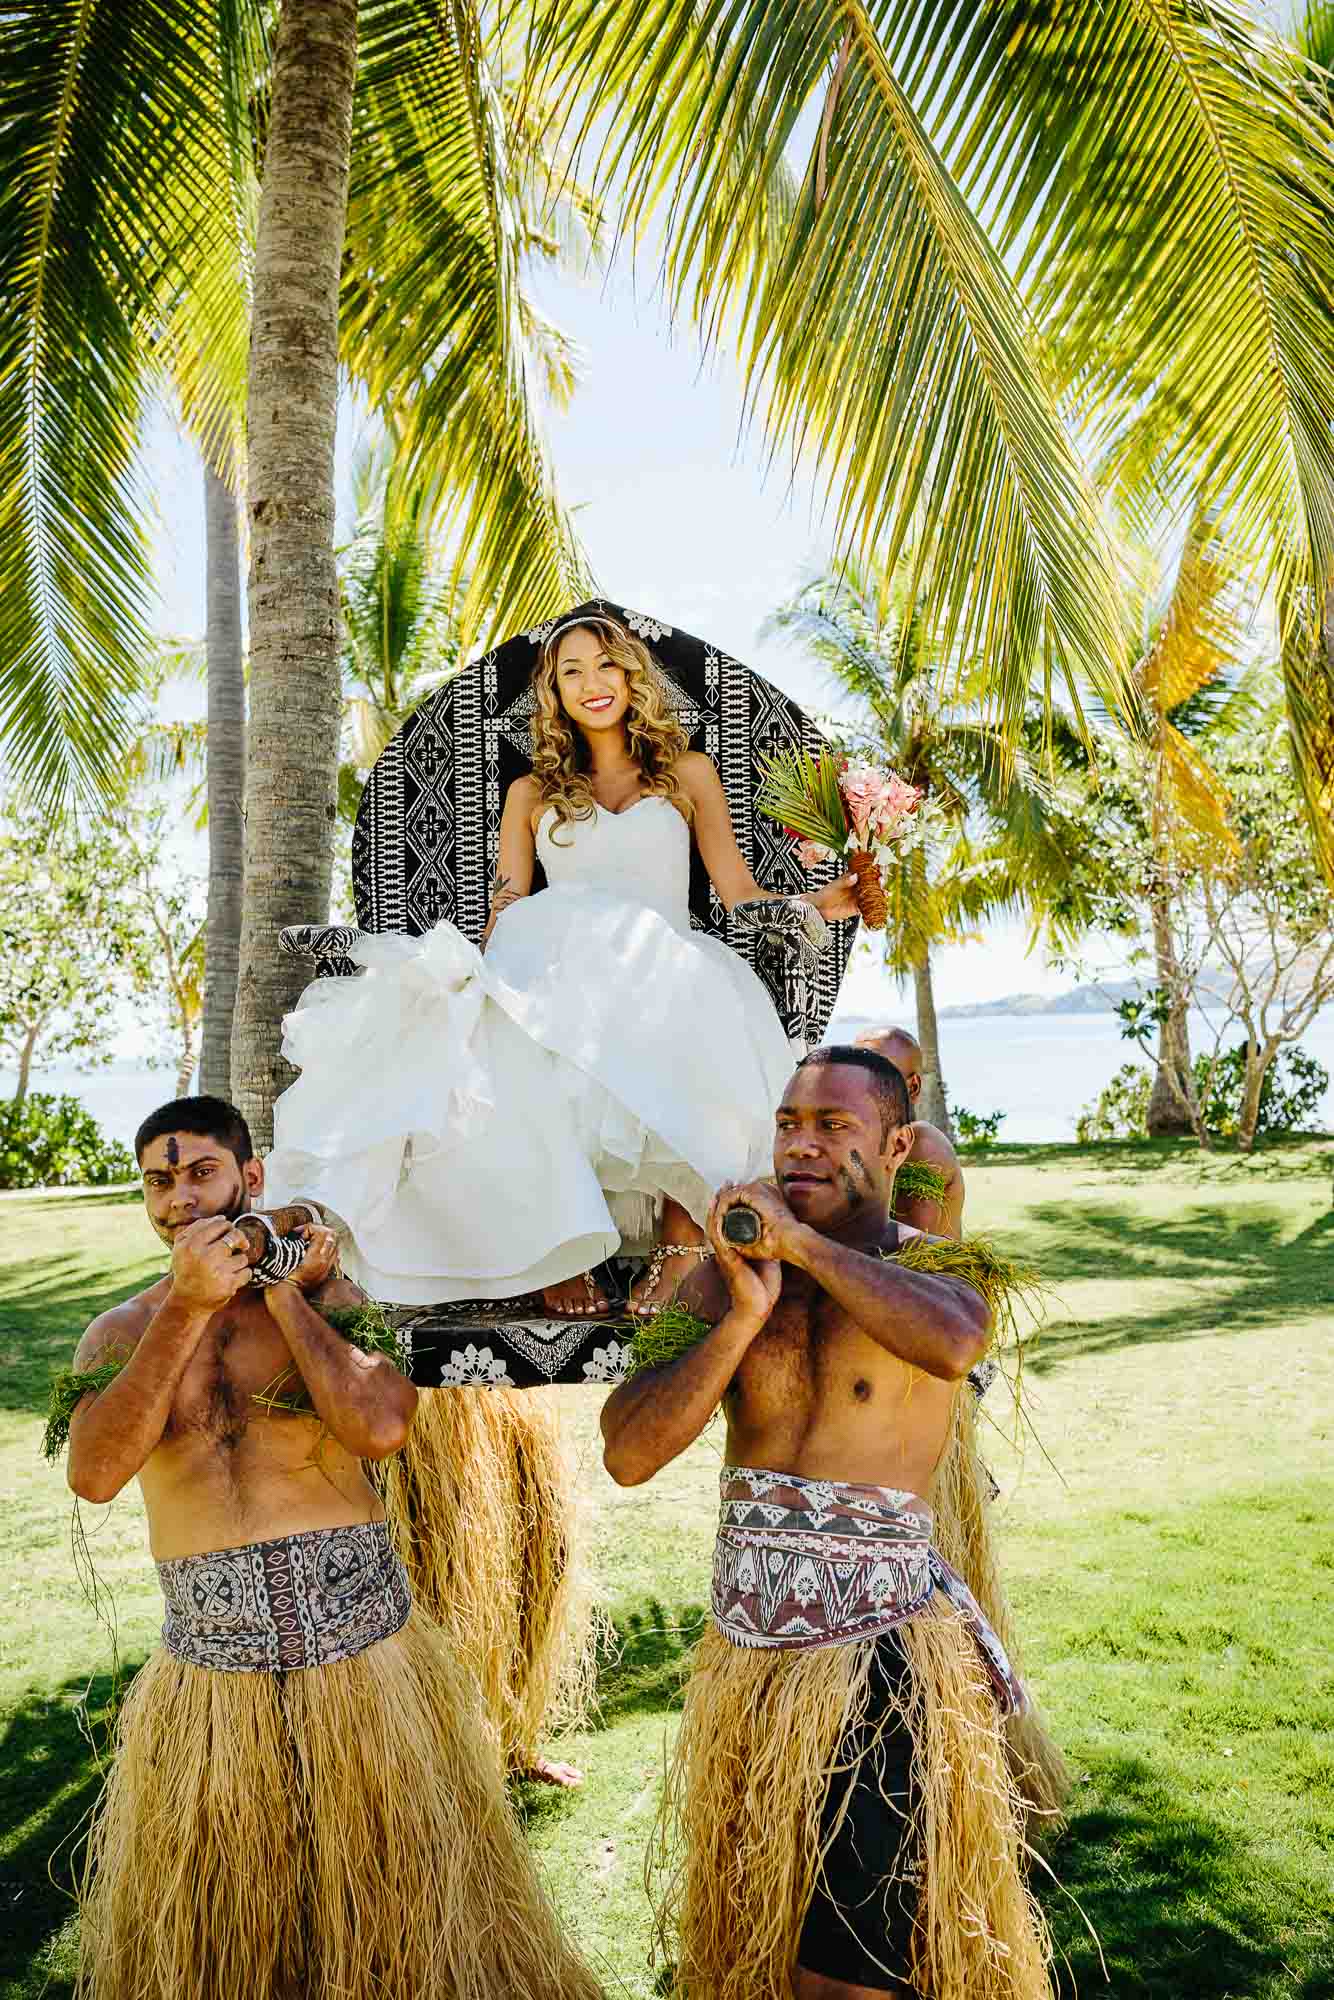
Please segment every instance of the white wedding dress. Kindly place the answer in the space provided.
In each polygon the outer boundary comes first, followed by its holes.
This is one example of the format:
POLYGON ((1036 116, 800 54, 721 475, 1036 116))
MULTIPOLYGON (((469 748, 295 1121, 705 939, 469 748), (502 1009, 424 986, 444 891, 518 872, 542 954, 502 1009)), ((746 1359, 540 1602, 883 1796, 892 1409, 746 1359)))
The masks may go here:
POLYGON ((691 930, 688 904, 691 832, 673 804, 652 795, 617 815, 602 809, 553 835, 554 813, 540 821, 536 846, 550 886, 504 910, 483 955, 448 922, 415 939, 388 934, 365 938, 354 951, 365 970, 358 978, 316 981, 285 1023, 284 1053, 302 1075, 275 1103, 275 1147, 266 1164, 266 1201, 318 1200, 341 1226, 344 1268, 375 1298, 410 1305, 517 1295, 573 1277, 618 1250, 627 1197, 673 1196, 701 1223, 719 1184, 770 1171, 774 1111, 794 1062, 771 1000, 750 967, 723 943, 691 930))

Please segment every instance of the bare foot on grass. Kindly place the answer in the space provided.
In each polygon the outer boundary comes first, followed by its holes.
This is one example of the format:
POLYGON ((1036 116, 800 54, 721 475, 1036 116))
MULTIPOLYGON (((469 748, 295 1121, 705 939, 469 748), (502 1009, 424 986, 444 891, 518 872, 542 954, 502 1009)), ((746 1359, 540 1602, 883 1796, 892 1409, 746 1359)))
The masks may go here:
POLYGON ((549 1759, 539 1754, 517 1774, 521 1777, 532 1782, 548 1784, 567 1789, 577 1788, 583 1784, 583 1773, 579 1768, 569 1763, 549 1759))

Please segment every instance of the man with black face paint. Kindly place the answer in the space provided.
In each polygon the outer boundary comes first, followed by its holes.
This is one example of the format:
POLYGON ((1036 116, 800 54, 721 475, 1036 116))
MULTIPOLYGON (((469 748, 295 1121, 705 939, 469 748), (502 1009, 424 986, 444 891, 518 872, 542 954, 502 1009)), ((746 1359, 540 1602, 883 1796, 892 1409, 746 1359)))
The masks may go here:
POLYGON ((364 1352, 329 1324, 327 1309, 359 1306, 362 1294, 336 1274, 333 1232, 307 1225, 304 1259, 289 1277, 258 1288, 239 1220, 261 1200, 264 1176, 243 1118, 222 1100, 203 1096, 162 1106, 135 1137, 149 1222, 172 1253, 165 1277, 91 1324, 74 1365, 93 1380, 69 1423, 69 1481, 84 1500, 109 1502, 137 1475, 166 1604, 162 1646, 136 1678, 119 1723, 117 1755, 92 1833, 81 1905, 81 1988, 93 2000, 283 2000, 295 1992, 319 2000, 373 1992, 384 2000, 466 1991, 482 2000, 595 1999, 598 1987, 560 1937, 508 1805, 473 1682, 417 1609, 362 1461, 391 1455, 407 1437, 417 1393, 385 1354, 364 1352))
POLYGON ((712 1595, 714 1625, 697 1647, 663 1812, 664 1845, 674 1862, 661 1922, 675 1941, 677 1991, 693 2000, 733 1991, 768 2000, 843 2000, 915 1992, 940 2000, 1046 2000, 1049 1990, 1042 1923, 1020 1870, 1022 1803, 1007 1770, 1002 1722, 1025 1698, 996 1635, 935 1543, 928 1491, 974 1400, 966 1378, 989 1344, 991 1312, 980 1290, 954 1271, 968 1267, 966 1247, 925 1237, 893 1221, 894 1174, 913 1144, 908 1095, 897 1068, 867 1048, 820 1047, 799 1066, 777 1109, 772 1181, 720 1189, 709 1220, 715 1276, 694 1281, 690 1302, 712 1326, 672 1362, 630 1378, 604 1406, 605 1465, 620 1484, 642 1483, 687 1447, 721 1406, 728 1428, 712 1595), (756 1212, 759 1237, 740 1245, 723 1228, 737 1204, 756 1212))

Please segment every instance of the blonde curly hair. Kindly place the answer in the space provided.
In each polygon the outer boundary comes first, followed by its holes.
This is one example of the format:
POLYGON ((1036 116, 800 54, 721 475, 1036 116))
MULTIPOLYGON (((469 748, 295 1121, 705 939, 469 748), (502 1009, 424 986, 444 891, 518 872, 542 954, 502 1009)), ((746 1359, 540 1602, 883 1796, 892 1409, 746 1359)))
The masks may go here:
POLYGON ((689 820, 692 808, 675 774, 675 764, 688 747, 688 736, 662 695, 648 648, 613 617, 595 614, 562 627, 542 646, 532 682, 536 705, 531 727, 533 776, 538 780, 541 806, 555 808, 556 828, 592 817, 597 807, 590 780, 591 761, 586 739, 563 709, 555 679, 559 644, 574 630, 588 630, 602 643, 607 657, 625 672, 629 704, 625 724, 631 752, 643 775, 645 794, 671 799, 689 820))

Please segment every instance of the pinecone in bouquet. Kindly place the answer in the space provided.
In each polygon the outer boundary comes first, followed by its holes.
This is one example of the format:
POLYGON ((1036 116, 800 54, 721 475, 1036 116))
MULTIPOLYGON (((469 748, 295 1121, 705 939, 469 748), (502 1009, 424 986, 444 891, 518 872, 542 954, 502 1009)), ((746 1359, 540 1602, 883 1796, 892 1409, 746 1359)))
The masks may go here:
POLYGON ((797 751, 777 753, 768 760, 756 797, 757 808, 784 825, 793 838, 802 864, 812 869, 830 857, 842 858, 857 878, 856 896, 862 920, 871 930, 883 930, 887 920, 883 856, 904 838, 924 795, 892 770, 880 770, 863 759, 837 758, 826 748, 815 759, 797 751))

